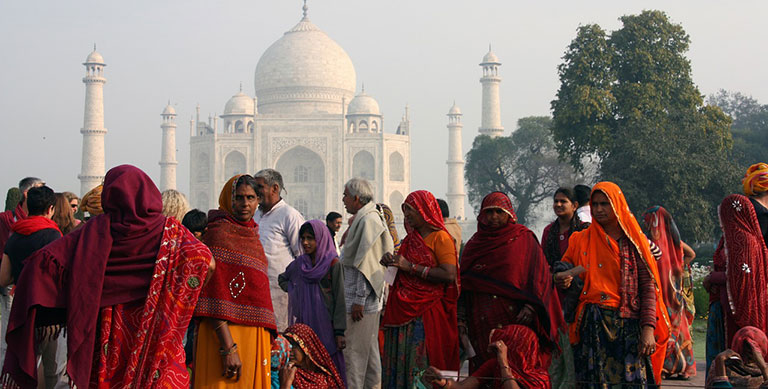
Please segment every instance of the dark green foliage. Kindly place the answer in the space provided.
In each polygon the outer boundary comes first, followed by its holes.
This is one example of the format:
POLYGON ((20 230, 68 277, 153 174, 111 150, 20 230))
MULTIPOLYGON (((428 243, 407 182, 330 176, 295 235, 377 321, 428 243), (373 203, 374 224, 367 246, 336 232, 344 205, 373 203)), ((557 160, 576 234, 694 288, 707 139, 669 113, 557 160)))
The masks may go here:
POLYGON ((614 181, 622 188, 633 211, 638 215, 652 205, 664 205, 677 220, 684 240, 711 240, 716 229, 715 209, 723 197, 738 185, 737 169, 731 159, 730 118, 717 107, 704 105, 701 95, 691 78, 690 62, 685 56, 690 39, 681 26, 670 22, 665 14, 659 11, 645 11, 640 14, 620 17, 623 27, 609 34, 596 25, 581 26, 566 52, 559 70, 561 86, 553 103, 553 135, 561 156, 569 160, 574 167, 581 168, 583 157, 593 154, 598 156, 602 180, 614 181))
POLYGON ((20 190, 16 186, 8 189, 6 198, 5 203, 5 211, 11 210, 15 209, 19 202, 21 201, 22 197, 20 190))
POLYGON ((751 165, 758 162, 768 162, 768 105, 759 104, 757 100, 737 92, 729 92, 722 90, 713 96, 709 97, 708 102, 719 107, 732 118, 733 122, 731 129, 733 138, 733 156, 741 171, 745 171, 751 165))
POLYGON ((468 154, 465 169, 465 174, 470 201, 477 210, 484 196, 494 191, 501 191, 511 196, 519 222, 525 224, 530 223, 531 210, 544 199, 551 197, 561 183, 570 183, 573 179, 573 169, 560 161, 551 136, 551 119, 547 117, 528 117, 519 119, 517 130, 508 137, 504 136, 493 138, 483 135, 476 137, 468 154))

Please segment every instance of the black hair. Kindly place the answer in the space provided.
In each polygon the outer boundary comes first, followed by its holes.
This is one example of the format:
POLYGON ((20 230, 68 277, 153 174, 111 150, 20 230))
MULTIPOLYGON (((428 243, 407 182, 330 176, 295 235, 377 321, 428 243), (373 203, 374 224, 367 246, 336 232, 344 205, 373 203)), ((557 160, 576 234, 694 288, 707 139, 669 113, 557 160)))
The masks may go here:
POLYGON ((553 198, 558 194, 563 194, 567 199, 573 203, 579 202, 578 203, 579 206, 585 205, 577 200, 573 190, 569 188, 565 187, 559 187, 554 193, 553 198))
POLYGON ((575 186, 573 190, 575 197, 575 199, 579 206, 584 206, 589 204, 591 189, 591 187, 581 184, 575 186))
POLYGON ((328 213, 325 219, 326 221, 326 223, 331 223, 330 222, 342 217, 343 216, 339 213, 334 211, 332 211, 328 213))
POLYGON ((56 199, 54 191, 50 188, 46 186, 36 187, 30 188, 27 194, 27 204, 28 214, 31 216, 40 216, 45 214, 51 207, 55 205, 56 199))
POLYGON ((315 237, 315 233, 313 228, 311 224, 307 222, 300 227, 299 234, 300 238, 303 234, 308 232, 311 236, 315 237))
POLYGON ((446 201, 442 199, 437 199, 438 204, 442 214, 443 218, 449 218, 450 214, 448 205, 446 201))
POLYGON ((234 188, 236 189, 241 186, 244 185, 250 186, 254 191, 254 192, 258 193, 257 186, 258 186, 256 180, 251 176, 247 174, 240 176, 236 181, 234 188))
POLYGON ((207 226, 208 221, 207 216, 204 212, 197 209, 193 209, 186 213, 182 220, 182 225, 188 229, 191 233, 200 232, 204 232, 207 226))

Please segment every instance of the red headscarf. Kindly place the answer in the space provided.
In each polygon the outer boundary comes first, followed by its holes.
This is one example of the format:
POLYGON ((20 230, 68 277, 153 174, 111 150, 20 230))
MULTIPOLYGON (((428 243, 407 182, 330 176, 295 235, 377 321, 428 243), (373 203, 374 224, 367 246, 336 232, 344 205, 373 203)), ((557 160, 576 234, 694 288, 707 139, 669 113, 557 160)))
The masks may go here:
POLYGON ((345 386, 341 377, 337 371, 332 360, 325 347, 316 334, 309 326, 301 323, 296 323, 286 329, 284 336, 297 344, 301 350, 314 366, 315 366, 321 371, 317 372, 301 369, 297 369, 294 382, 293 387, 297 389, 344 389, 345 386))
MULTIPOLYGON (((681 292, 684 262, 683 250, 678 230, 670 214, 662 206, 656 206, 647 210, 643 215, 646 227, 650 234, 650 238, 661 250, 662 255, 657 264, 659 272, 660 284, 665 304, 670 312, 679 313, 683 308, 683 302, 680 298, 681 292)), ((676 321, 671 317, 672 322, 676 321)))
POLYGON ((38 251, 29 258, 19 278, 8 327, 8 348, 4 369, 19 386, 32 386, 36 380, 34 331, 36 323, 40 325, 37 307, 66 308, 66 319, 60 317, 57 324, 66 323, 68 355, 67 373, 75 386, 87 388, 91 372, 99 311, 101 307, 130 302, 145 298, 150 284, 166 218, 161 214, 162 204, 160 192, 149 177, 137 167, 122 164, 106 173, 102 198, 105 214, 93 218, 82 227, 38 251))
POLYGON ((748 351, 745 346, 749 344, 753 350, 760 353, 764 359, 768 359, 768 338, 762 330, 752 326, 746 326, 738 330, 735 334, 731 343, 731 349, 742 356, 748 351))
MULTIPOLYGON (((447 285, 431 282, 406 272, 399 271, 390 292, 383 321, 384 326, 395 327, 404 325, 416 317, 422 317, 425 330, 425 343, 430 364, 440 369, 449 370, 459 370, 458 333, 456 312, 457 308, 459 276, 455 285, 447 285)), ((402 241, 399 253, 414 264, 431 267, 437 266, 436 259, 422 237, 406 220, 405 224, 407 235, 402 241)), ((413 207, 435 231, 446 231, 439 206, 434 196, 428 191, 421 190, 410 193, 402 206, 413 207)))
POLYGON ((18 221, 12 225, 11 230, 22 235, 30 235, 44 229, 54 229, 61 234, 61 231, 56 223, 52 220, 43 216, 35 215, 18 221))
POLYGON ((524 226, 516 223, 516 218, 509 199, 505 193, 494 192, 484 197, 478 219, 478 230, 466 244, 461 261, 461 277, 464 290, 500 295, 511 299, 524 301, 534 306, 540 322, 547 333, 541 335, 550 342, 549 347, 556 345, 558 338, 558 330, 567 331, 558 297, 554 289, 549 267, 534 233, 524 226), (494 229, 487 224, 484 211, 493 208, 501 209, 510 215, 508 223, 501 227, 494 229))
POLYGON ((765 271, 768 267, 768 250, 763 239, 754 208, 748 198, 742 195, 733 194, 726 197, 719 207, 719 215, 723 232, 726 262, 727 288, 730 315, 737 327, 728 329, 728 340, 732 339, 736 329, 747 326, 753 326, 765 332, 768 328, 768 313, 761 302, 768 301, 768 276, 765 271))
MULTIPOLYGON (((549 389, 551 385, 550 379, 548 371, 549 366, 543 365, 539 358, 530 358, 534 355, 540 355, 539 341, 537 336, 533 330, 526 326, 520 325, 508 325, 500 329, 492 330, 490 336, 490 344, 499 341, 503 341, 507 347, 507 360, 509 366, 521 387, 532 388, 549 389)), ((492 363, 498 366, 498 362, 495 358, 485 363, 492 363)), ((497 381, 497 384, 493 387, 501 388, 501 381, 497 381)))

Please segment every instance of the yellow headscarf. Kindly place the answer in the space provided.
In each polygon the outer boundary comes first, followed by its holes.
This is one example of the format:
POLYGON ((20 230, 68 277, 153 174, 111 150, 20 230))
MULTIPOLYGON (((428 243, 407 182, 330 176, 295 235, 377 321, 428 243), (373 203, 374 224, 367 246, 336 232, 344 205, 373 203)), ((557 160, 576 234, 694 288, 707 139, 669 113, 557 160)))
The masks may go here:
POLYGON ((234 215, 233 206, 233 199, 236 189, 235 184, 236 186, 237 180, 243 175, 235 175, 227 181, 222 190, 219 197, 219 209, 223 210, 230 214, 230 215, 234 215))
POLYGON ((768 191, 768 164, 762 162, 751 165, 748 169, 742 181, 744 194, 748 196, 754 196, 762 193, 768 191))
POLYGON ((102 193, 103 185, 99 185, 92 189, 84 195, 81 201, 80 205, 83 210, 88 212, 91 216, 95 216, 100 215, 104 213, 101 202, 101 197, 102 193))

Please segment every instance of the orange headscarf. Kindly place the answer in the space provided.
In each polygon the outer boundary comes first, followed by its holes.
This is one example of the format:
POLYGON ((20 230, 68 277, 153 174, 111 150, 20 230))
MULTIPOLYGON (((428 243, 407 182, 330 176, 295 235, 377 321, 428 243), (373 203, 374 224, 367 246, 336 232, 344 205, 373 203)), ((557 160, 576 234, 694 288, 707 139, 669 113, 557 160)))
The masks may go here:
POLYGON ((234 193, 236 190, 235 184, 236 186, 237 180, 243 175, 235 175, 228 180, 225 184, 220 193, 219 200, 219 209, 225 211, 231 215, 235 214, 234 213, 233 208, 233 203, 234 193))
MULTIPOLYGON (((587 304, 597 304, 612 307, 619 307, 620 303, 619 291, 621 280, 620 274, 619 249, 617 242, 610 238, 599 223, 593 222, 587 229, 573 234, 570 239, 568 249, 562 260, 583 267, 588 270, 580 276, 584 281, 584 293, 580 297, 576 315, 577 320, 570 324, 570 341, 574 344, 579 343, 582 311, 587 304), (608 300, 600 299, 602 295, 608 295, 608 300)), ((661 372, 666 351, 666 346, 669 335, 669 318, 659 286, 659 274, 655 259, 651 253, 649 242, 629 208, 621 189, 613 182, 601 182, 594 186, 590 200, 596 191, 604 193, 609 200, 623 232, 637 250, 652 276, 655 285, 656 297, 656 314, 657 320, 655 328, 656 350, 651 359, 656 382, 661 382, 661 372)))
POLYGON ((749 167, 742 181, 744 194, 748 196, 754 196, 764 192, 768 191, 768 164, 764 163, 756 163, 749 167))

